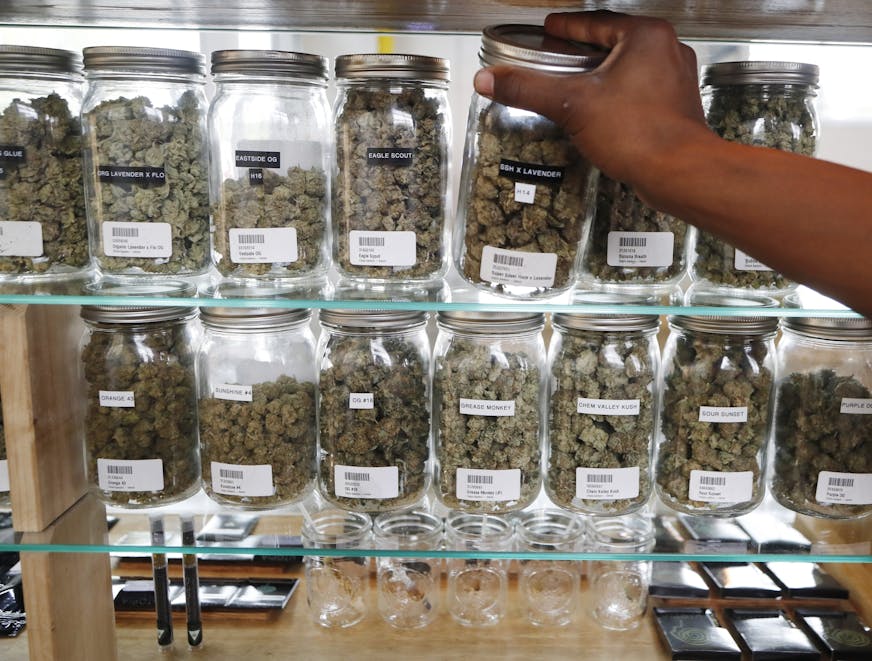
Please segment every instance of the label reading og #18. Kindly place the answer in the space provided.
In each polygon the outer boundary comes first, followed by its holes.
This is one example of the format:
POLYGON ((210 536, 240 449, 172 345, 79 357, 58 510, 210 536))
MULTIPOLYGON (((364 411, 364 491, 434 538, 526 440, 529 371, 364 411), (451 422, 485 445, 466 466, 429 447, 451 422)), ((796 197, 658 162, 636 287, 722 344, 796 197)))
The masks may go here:
POLYGON ((872 504, 872 473, 847 473, 828 471, 819 471, 815 499, 820 503, 826 503, 860 505, 867 505, 872 504))
POLYGON ((461 500, 472 500, 494 502, 511 501, 520 499, 521 481, 521 469, 495 470, 473 469, 458 468, 456 474, 456 497, 461 500))
POLYGON ((336 464, 334 470, 335 496, 349 498, 380 499, 397 498, 399 494, 399 471, 397 466, 375 467, 345 466, 336 464))
POLYGON ((212 488, 215 493, 232 496, 257 497, 269 497, 275 494, 272 473, 272 466, 268 464, 262 465, 241 465, 211 462, 212 488))
POLYGON ((99 488, 106 491, 120 491, 124 492, 137 491, 162 491, 164 487, 162 464, 162 459, 131 460, 97 458, 98 484, 99 488))
POLYGON ((754 473, 750 471, 727 472, 691 470, 689 484, 689 499, 712 503, 736 503, 750 501, 753 496, 753 487, 754 473))

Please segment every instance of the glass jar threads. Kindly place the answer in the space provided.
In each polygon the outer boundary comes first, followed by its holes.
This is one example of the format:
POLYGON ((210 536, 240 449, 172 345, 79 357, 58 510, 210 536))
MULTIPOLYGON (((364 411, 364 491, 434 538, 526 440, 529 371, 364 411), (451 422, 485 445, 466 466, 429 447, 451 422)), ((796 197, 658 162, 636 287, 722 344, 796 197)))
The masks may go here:
POLYGON ((442 503, 452 509, 496 513, 522 509, 536 498, 541 484, 541 453, 544 430, 545 347, 541 332, 544 324, 543 314, 481 311, 444 311, 437 315, 438 334, 435 347, 434 396, 434 428, 436 435, 436 492, 442 503))
POLYGON ((200 485, 200 463, 197 432, 195 369, 195 307, 138 307, 97 305, 83 306, 81 314, 86 324, 81 353, 81 362, 86 386, 85 445, 88 478, 96 495, 109 504, 125 507, 147 507, 182 500, 197 491, 200 485))
MULTIPOLYGON (((570 288, 576 280, 579 249, 593 205, 596 170, 575 150, 568 137, 553 122, 539 115, 499 104, 474 93, 470 109, 454 239, 454 256, 459 274, 477 287, 505 295, 519 297, 549 296, 570 288)), ((486 65, 511 64, 550 72, 569 73, 591 70, 603 60, 603 53, 581 43, 559 42, 546 36, 541 26, 503 25, 484 28, 479 60, 486 65)))
POLYGON ((46 274, 69 274, 85 270, 90 263, 82 177, 80 112, 82 95, 81 55, 69 51, 47 48, 1 45, 0 50, 0 193, 0 279, 46 274))
MULTIPOLYGON (((554 313, 552 321, 554 331, 549 346, 549 432, 546 446, 547 466, 545 485, 549 497, 560 507, 593 515, 619 515, 637 510, 647 503, 652 487, 651 455, 653 448, 660 353, 657 338, 659 319, 656 315, 636 314, 600 314, 554 313)), ((605 302, 610 297, 602 296, 599 300, 605 302)))
POLYGON ((318 55, 270 50, 226 50, 212 52, 212 71, 217 91, 209 110, 209 132, 211 147, 210 183, 213 203, 213 262, 223 276, 241 278, 292 278, 324 275, 329 262, 328 247, 330 133, 326 59, 318 55))
POLYGON ((90 47, 83 50, 88 89, 82 108, 84 147, 85 192, 92 257, 103 275, 196 275, 206 270, 210 260, 208 165, 204 60, 200 53, 160 48, 124 47, 90 47))
POLYGON ((872 513, 872 371, 872 321, 867 319, 841 318, 785 317, 782 321, 782 335, 778 345, 778 380, 776 384, 773 429, 773 447, 774 457, 770 488, 777 501, 791 510, 813 516, 831 518, 860 517, 872 513))
POLYGON ((430 348, 426 332, 427 313, 414 311, 377 311, 322 310, 320 316, 322 331, 318 346, 319 384, 319 490, 325 499, 345 509, 373 512, 408 508, 421 499, 429 485, 430 429, 430 348))
POLYGON ((450 213, 449 186, 450 112, 448 102, 449 63, 445 59, 415 55, 389 54, 339 55, 335 64, 337 95, 334 111, 336 147, 333 198, 333 259, 341 276, 373 283, 398 283, 439 279, 447 267, 447 221, 450 213))
POLYGON ((775 369, 774 338, 778 323, 776 317, 750 316, 687 315, 668 317, 670 332, 664 349, 659 433, 656 450, 656 486, 658 495, 665 505, 680 512, 721 516, 735 516, 752 510, 762 500, 766 448, 770 425, 770 401, 775 369))
MULTIPOLYGON (((813 101, 816 95, 819 72, 817 65, 791 62, 743 61, 717 63, 703 67, 701 77, 703 104, 709 126, 719 135, 728 140, 745 144, 774 148, 810 156, 814 155, 819 132, 819 124, 813 101)), ((707 232, 697 231, 695 240, 691 244, 691 276, 705 287, 745 288, 760 291, 783 292, 795 287, 793 283, 757 260, 707 232)))
POLYGON ((203 338, 198 354, 198 404, 203 483, 206 493, 216 502, 248 508, 269 508, 297 501, 308 495, 314 483, 316 452, 316 394, 315 341, 309 326, 312 311, 274 308, 203 307, 201 311, 203 338))

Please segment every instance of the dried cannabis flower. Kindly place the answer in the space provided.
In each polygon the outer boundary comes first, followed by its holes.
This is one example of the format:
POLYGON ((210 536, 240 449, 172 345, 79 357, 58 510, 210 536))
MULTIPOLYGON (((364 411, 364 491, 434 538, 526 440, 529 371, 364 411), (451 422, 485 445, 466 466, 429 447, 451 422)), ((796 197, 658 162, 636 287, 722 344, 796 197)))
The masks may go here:
POLYGON ((563 332, 559 354, 554 357, 551 370, 552 390, 550 401, 549 454, 547 485, 549 494, 557 505, 591 512, 626 513, 643 506, 650 494, 650 463, 651 441, 654 429, 654 384, 657 366, 648 346, 648 337, 635 333, 612 334, 588 332, 563 332), (639 467, 639 493, 636 498, 605 500, 576 498, 577 486, 576 471, 578 467, 600 469, 639 467), (579 413, 579 399, 638 402, 638 412, 631 415, 614 415, 579 413))
MULTIPOLYGON (((111 273, 123 273, 135 269, 161 274, 192 273, 203 271, 209 263, 209 208, 207 162, 208 154, 204 137, 203 110, 197 94, 189 90, 181 95, 177 105, 154 107, 147 97, 142 96, 131 99, 120 97, 102 102, 83 115, 86 126, 86 161, 93 170, 88 191, 89 217, 93 218, 92 247, 101 269, 111 273), (104 226, 106 222, 131 223, 168 223, 171 232, 159 241, 167 241, 172 253, 169 257, 139 256, 141 246, 125 247, 126 256, 108 256, 117 248, 104 245, 104 226)), ((124 227, 118 236, 128 237, 129 228, 124 227)))
POLYGON ((220 501, 249 505, 267 506, 290 502, 305 496, 314 478, 314 464, 316 452, 315 423, 315 387, 313 383, 299 382, 290 376, 280 376, 277 380, 252 385, 252 402, 233 401, 212 397, 201 398, 199 402, 199 424, 204 483, 213 487, 211 470, 212 462, 236 465, 271 465, 274 492, 272 496, 252 497, 214 493, 220 501))
POLYGON ((870 512, 870 505, 859 505, 819 502, 816 497, 820 471, 844 473, 872 473, 872 453, 869 448, 871 431, 868 416, 841 413, 842 398, 872 399, 871 391, 854 377, 837 375, 833 370, 824 369, 809 373, 793 373, 781 380, 777 388, 774 429, 774 469, 771 488, 773 494, 780 503, 796 511, 816 515, 846 517, 861 516, 870 512))
POLYGON ((430 418, 429 367, 425 358, 410 338, 398 333, 388 333, 378 337, 356 336, 341 332, 332 334, 327 342, 321 365, 319 388, 320 460, 320 489, 325 498, 344 508, 371 512, 393 510, 413 504, 421 498, 428 482, 426 465, 429 457, 430 418), (361 468, 398 467, 398 496, 393 498, 354 498, 336 495, 335 469, 336 465, 361 468), (351 408, 351 394, 371 395, 371 405, 366 408, 351 408))
POLYGON ((599 281, 611 283, 627 283, 662 282, 680 279, 685 270, 685 242, 688 226, 682 221, 645 205, 627 185, 600 174, 598 183, 595 212, 585 250, 583 269, 599 281), (656 236, 620 236, 616 246, 610 250, 609 235, 614 232, 639 233, 661 233, 656 236), (668 264, 664 248, 661 244, 670 245, 668 264))
POLYGON ((768 364, 769 350, 766 339, 747 340, 737 336, 681 332, 675 338, 675 349, 671 364, 665 364, 660 426, 662 431, 657 454, 656 479, 661 499, 668 505, 697 510, 712 510, 728 508, 733 504, 692 500, 689 493, 691 471, 739 472, 749 471, 753 473, 751 502, 759 502, 763 467, 760 463, 768 433, 769 405, 773 376, 768 364), (701 407, 747 407, 747 422, 717 422, 701 421, 701 407))
MULTIPOLYGON (((519 117, 517 111, 492 102, 478 116, 478 156, 469 173, 469 191, 466 204, 464 244, 459 250, 461 272, 472 283, 488 283, 480 273, 486 247, 523 252, 557 255, 553 283, 547 289, 564 289, 573 283, 577 253, 593 192, 594 170, 577 152, 561 129, 546 119, 532 114, 519 117), (541 169, 551 181, 536 183, 534 197, 530 203, 519 201, 515 185, 529 182, 528 175, 515 172, 541 169)), ((498 291, 506 287, 503 282, 492 282, 498 291)))
POLYGON ((4 148, 22 152, 21 159, 3 157, 0 166, 0 221, 40 222, 42 238, 42 255, 36 257, 0 256, 0 274, 23 274, 82 269, 89 264, 88 242, 82 176, 80 124, 77 116, 73 116, 66 100, 54 92, 47 96, 25 100, 15 98, 0 114, 0 141, 4 148))
POLYGON ((326 174, 317 168, 304 169, 294 165, 286 171, 286 175, 281 175, 270 169, 262 169, 263 181, 254 186, 248 175, 237 179, 226 179, 222 184, 219 201, 213 206, 215 229, 213 236, 214 262, 223 276, 303 275, 318 269, 322 262, 322 248, 326 239, 326 174), (297 260, 292 262, 256 263, 235 263, 231 257, 229 229, 293 228, 296 232, 297 260))
POLYGON ((437 453, 439 468, 437 483, 439 498, 447 507, 492 512, 508 511, 531 502, 541 485, 540 462, 540 372, 535 358, 526 353, 503 350, 456 336, 444 356, 437 361, 434 385, 435 400, 439 418, 437 453), (496 470, 520 469, 520 497, 515 501, 484 501, 462 500, 457 497, 457 469, 496 470), (461 412, 461 399, 514 402, 514 414, 506 416, 469 415, 461 412))
POLYGON ((445 244, 447 179, 448 173, 447 121, 444 96, 424 87, 369 87, 349 86, 336 119, 336 176, 333 191, 334 259, 339 269, 348 275, 379 279, 426 279, 438 276, 444 267, 446 256, 445 244), (352 231, 367 232, 414 232, 414 255, 404 255, 400 264, 381 265, 367 262, 366 254, 375 245, 382 246, 375 251, 388 251, 388 246, 380 241, 384 236, 350 236, 352 231))
POLYGON ((197 401, 194 374, 194 351, 184 323, 170 323, 143 329, 116 331, 105 329, 92 331, 82 352, 82 362, 87 388, 87 407, 85 413, 85 436, 89 478, 93 485, 99 485, 97 459, 134 460, 161 459, 164 488, 160 491, 120 491, 100 490, 101 497, 112 504, 140 506, 160 504, 187 496, 199 486, 200 468, 197 433, 196 405, 197 401), (134 407, 101 406, 101 391, 133 393, 134 407))

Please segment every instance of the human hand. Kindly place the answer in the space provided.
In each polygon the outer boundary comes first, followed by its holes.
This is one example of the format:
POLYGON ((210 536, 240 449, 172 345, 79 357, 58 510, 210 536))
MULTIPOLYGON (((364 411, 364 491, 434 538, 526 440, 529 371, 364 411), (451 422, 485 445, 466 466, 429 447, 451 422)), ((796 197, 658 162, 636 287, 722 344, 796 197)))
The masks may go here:
POLYGON ((524 68, 501 65, 487 68, 477 73, 474 83, 477 92, 502 104, 532 111, 549 118, 564 129, 580 152, 611 177, 643 190, 655 183, 658 160, 667 157, 689 140, 712 136, 705 123, 699 95, 696 58, 692 49, 679 42, 671 25, 662 20, 603 11, 550 14, 545 21, 545 32, 559 38, 596 44, 610 49, 609 55, 596 70, 577 74, 552 74, 524 68))

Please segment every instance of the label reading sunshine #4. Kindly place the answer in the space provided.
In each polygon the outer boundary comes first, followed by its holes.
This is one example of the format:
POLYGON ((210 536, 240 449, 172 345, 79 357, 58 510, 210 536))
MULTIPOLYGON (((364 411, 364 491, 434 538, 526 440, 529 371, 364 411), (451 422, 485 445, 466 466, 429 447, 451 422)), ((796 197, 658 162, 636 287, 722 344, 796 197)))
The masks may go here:
POLYGON ((211 462, 212 486, 213 491, 223 495, 253 497, 268 497, 274 495, 275 491, 273 483, 272 466, 268 464, 262 465, 241 465, 211 462))

